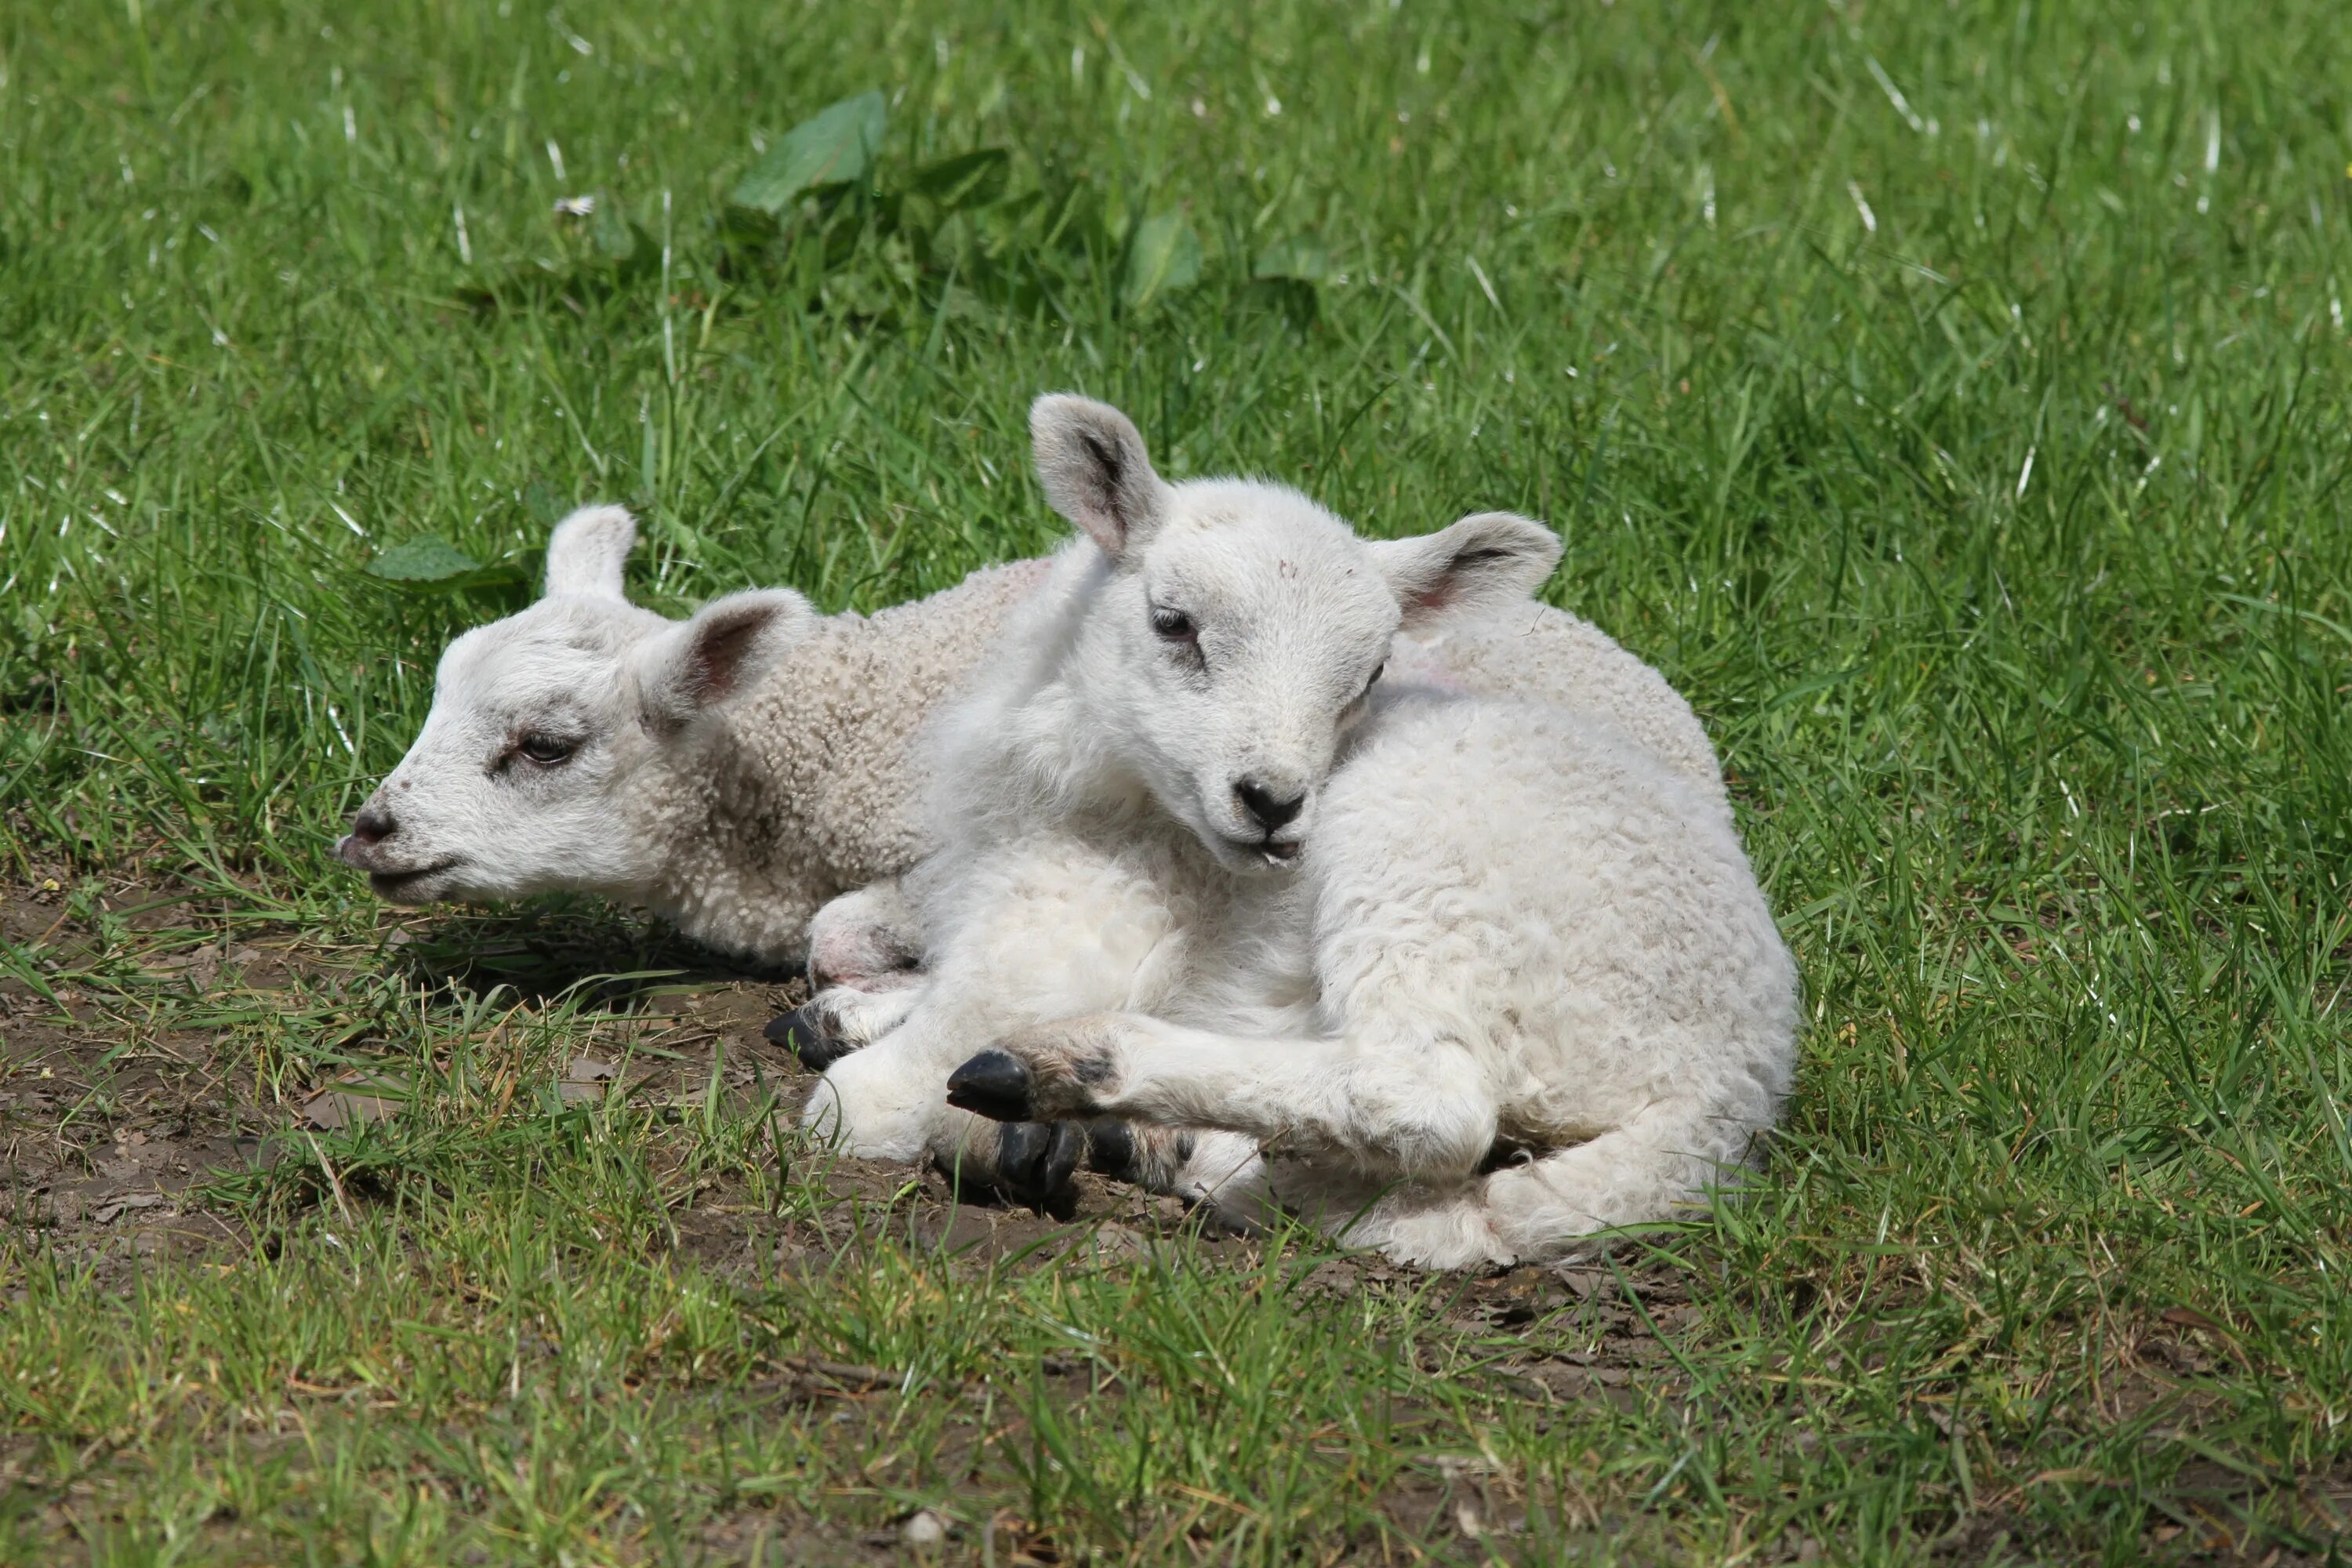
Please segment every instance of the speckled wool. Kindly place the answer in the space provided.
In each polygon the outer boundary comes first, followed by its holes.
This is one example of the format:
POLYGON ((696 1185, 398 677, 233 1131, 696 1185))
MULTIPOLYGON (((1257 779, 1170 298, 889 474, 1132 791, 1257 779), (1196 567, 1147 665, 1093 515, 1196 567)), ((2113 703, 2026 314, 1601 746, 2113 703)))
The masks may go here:
POLYGON ((626 803, 632 830, 666 847, 643 901, 701 942, 774 960, 801 957, 811 916, 828 899, 903 873, 927 848, 928 829, 919 807, 927 786, 926 754, 918 741, 928 719, 961 683, 1015 603, 1043 576, 1043 563, 1025 561, 979 571, 957 587, 872 615, 827 616, 733 707, 697 755, 678 756, 626 803))
POLYGON ((756 590, 721 596, 680 623, 627 603, 621 571, 635 532, 625 510, 603 506, 568 517, 550 542, 546 595, 524 612, 460 636, 442 657, 432 709, 414 745, 362 810, 337 853, 394 902, 507 899, 550 891, 590 892, 647 907, 709 946, 772 964, 800 962, 811 915, 830 898, 903 872, 922 849, 920 731, 1045 568, 1031 561, 980 571, 954 588, 876 615, 818 616, 792 590, 756 590))

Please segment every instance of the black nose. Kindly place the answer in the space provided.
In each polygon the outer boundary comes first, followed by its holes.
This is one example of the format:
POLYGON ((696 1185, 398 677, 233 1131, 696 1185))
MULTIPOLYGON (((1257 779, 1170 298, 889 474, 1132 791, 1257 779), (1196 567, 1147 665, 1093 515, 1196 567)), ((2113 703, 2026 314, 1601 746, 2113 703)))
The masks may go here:
POLYGON ((1304 791, 1281 800, 1253 781, 1244 780, 1234 784, 1234 793, 1246 812, 1264 830, 1270 833, 1286 825, 1298 816, 1307 799, 1304 791))
POLYGON ((352 835, 361 844, 372 846, 397 833, 397 825, 390 814, 377 807, 371 806, 360 812, 352 823, 352 835))

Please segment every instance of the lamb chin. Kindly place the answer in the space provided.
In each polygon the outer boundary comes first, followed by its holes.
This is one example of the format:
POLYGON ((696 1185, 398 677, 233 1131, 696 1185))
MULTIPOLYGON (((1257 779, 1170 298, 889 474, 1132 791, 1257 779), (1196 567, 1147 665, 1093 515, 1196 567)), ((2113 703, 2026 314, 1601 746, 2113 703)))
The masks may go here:
POLYGON ((369 879, 371 889, 378 898, 397 905, 419 905, 431 903, 447 895, 447 873, 452 868, 446 865, 429 867, 404 872, 370 872, 369 879))

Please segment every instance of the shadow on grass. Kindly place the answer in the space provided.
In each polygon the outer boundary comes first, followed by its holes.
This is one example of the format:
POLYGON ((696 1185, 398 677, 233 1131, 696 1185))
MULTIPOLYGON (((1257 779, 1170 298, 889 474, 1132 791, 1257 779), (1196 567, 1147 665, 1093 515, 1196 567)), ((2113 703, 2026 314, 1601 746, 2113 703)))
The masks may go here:
POLYGON ((403 928, 386 956, 390 972, 458 1001, 480 1002, 500 987, 516 999, 540 1007, 567 997, 590 1012, 624 1013, 638 1010, 656 994, 676 987, 744 979, 780 984, 802 975, 799 966, 766 965, 698 944, 651 917, 592 898, 559 895, 520 904, 435 910, 425 926, 403 928))

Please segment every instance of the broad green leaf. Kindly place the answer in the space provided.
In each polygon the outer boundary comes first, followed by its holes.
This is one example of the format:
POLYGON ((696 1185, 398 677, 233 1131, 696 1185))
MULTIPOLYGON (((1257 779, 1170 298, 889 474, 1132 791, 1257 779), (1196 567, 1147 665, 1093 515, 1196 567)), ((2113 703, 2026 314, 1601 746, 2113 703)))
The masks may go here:
POLYGON ((440 538, 425 536, 387 549, 362 568, 366 574, 403 588, 440 592, 514 585, 527 581, 529 574, 522 565, 510 560, 481 563, 440 538))
POLYGON ((1181 213, 1167 213, 1147 219, 1135 229, 1122 289, 1123 300, 1129 309, 1139 309, 1162 295, 1197 283, 1202 268, 1202 252, 1197 236, 1181 213))
POLYGON ((362 569, 370 575, 397 583, 439 583, 480 571, 482 564, 440 538, 427 536, 403 542, 381 552, 362 569))
POLYGON ((754 164, 730 194, 734 204, 780 216, 806 191, 857 180, 868 171, 882 139, 887 119, 886 102, 879 91, 870 91, 834 104, 792 130, 754 164))
POLYGON ((1010 169, 1010 154, 1003 148, 984 148, 937 161, 915 171, 908 188, 934 201, 942 211, 950 212, 989 205, 1003 194, 1010 169))
POLYGON ((1251 276, 1257 280, 1289 280, 1318 285, 1328 279, 1332 270, 1328 251, 1319 244, 1300 236, 1273 243, 1256 258, 1251 276))

